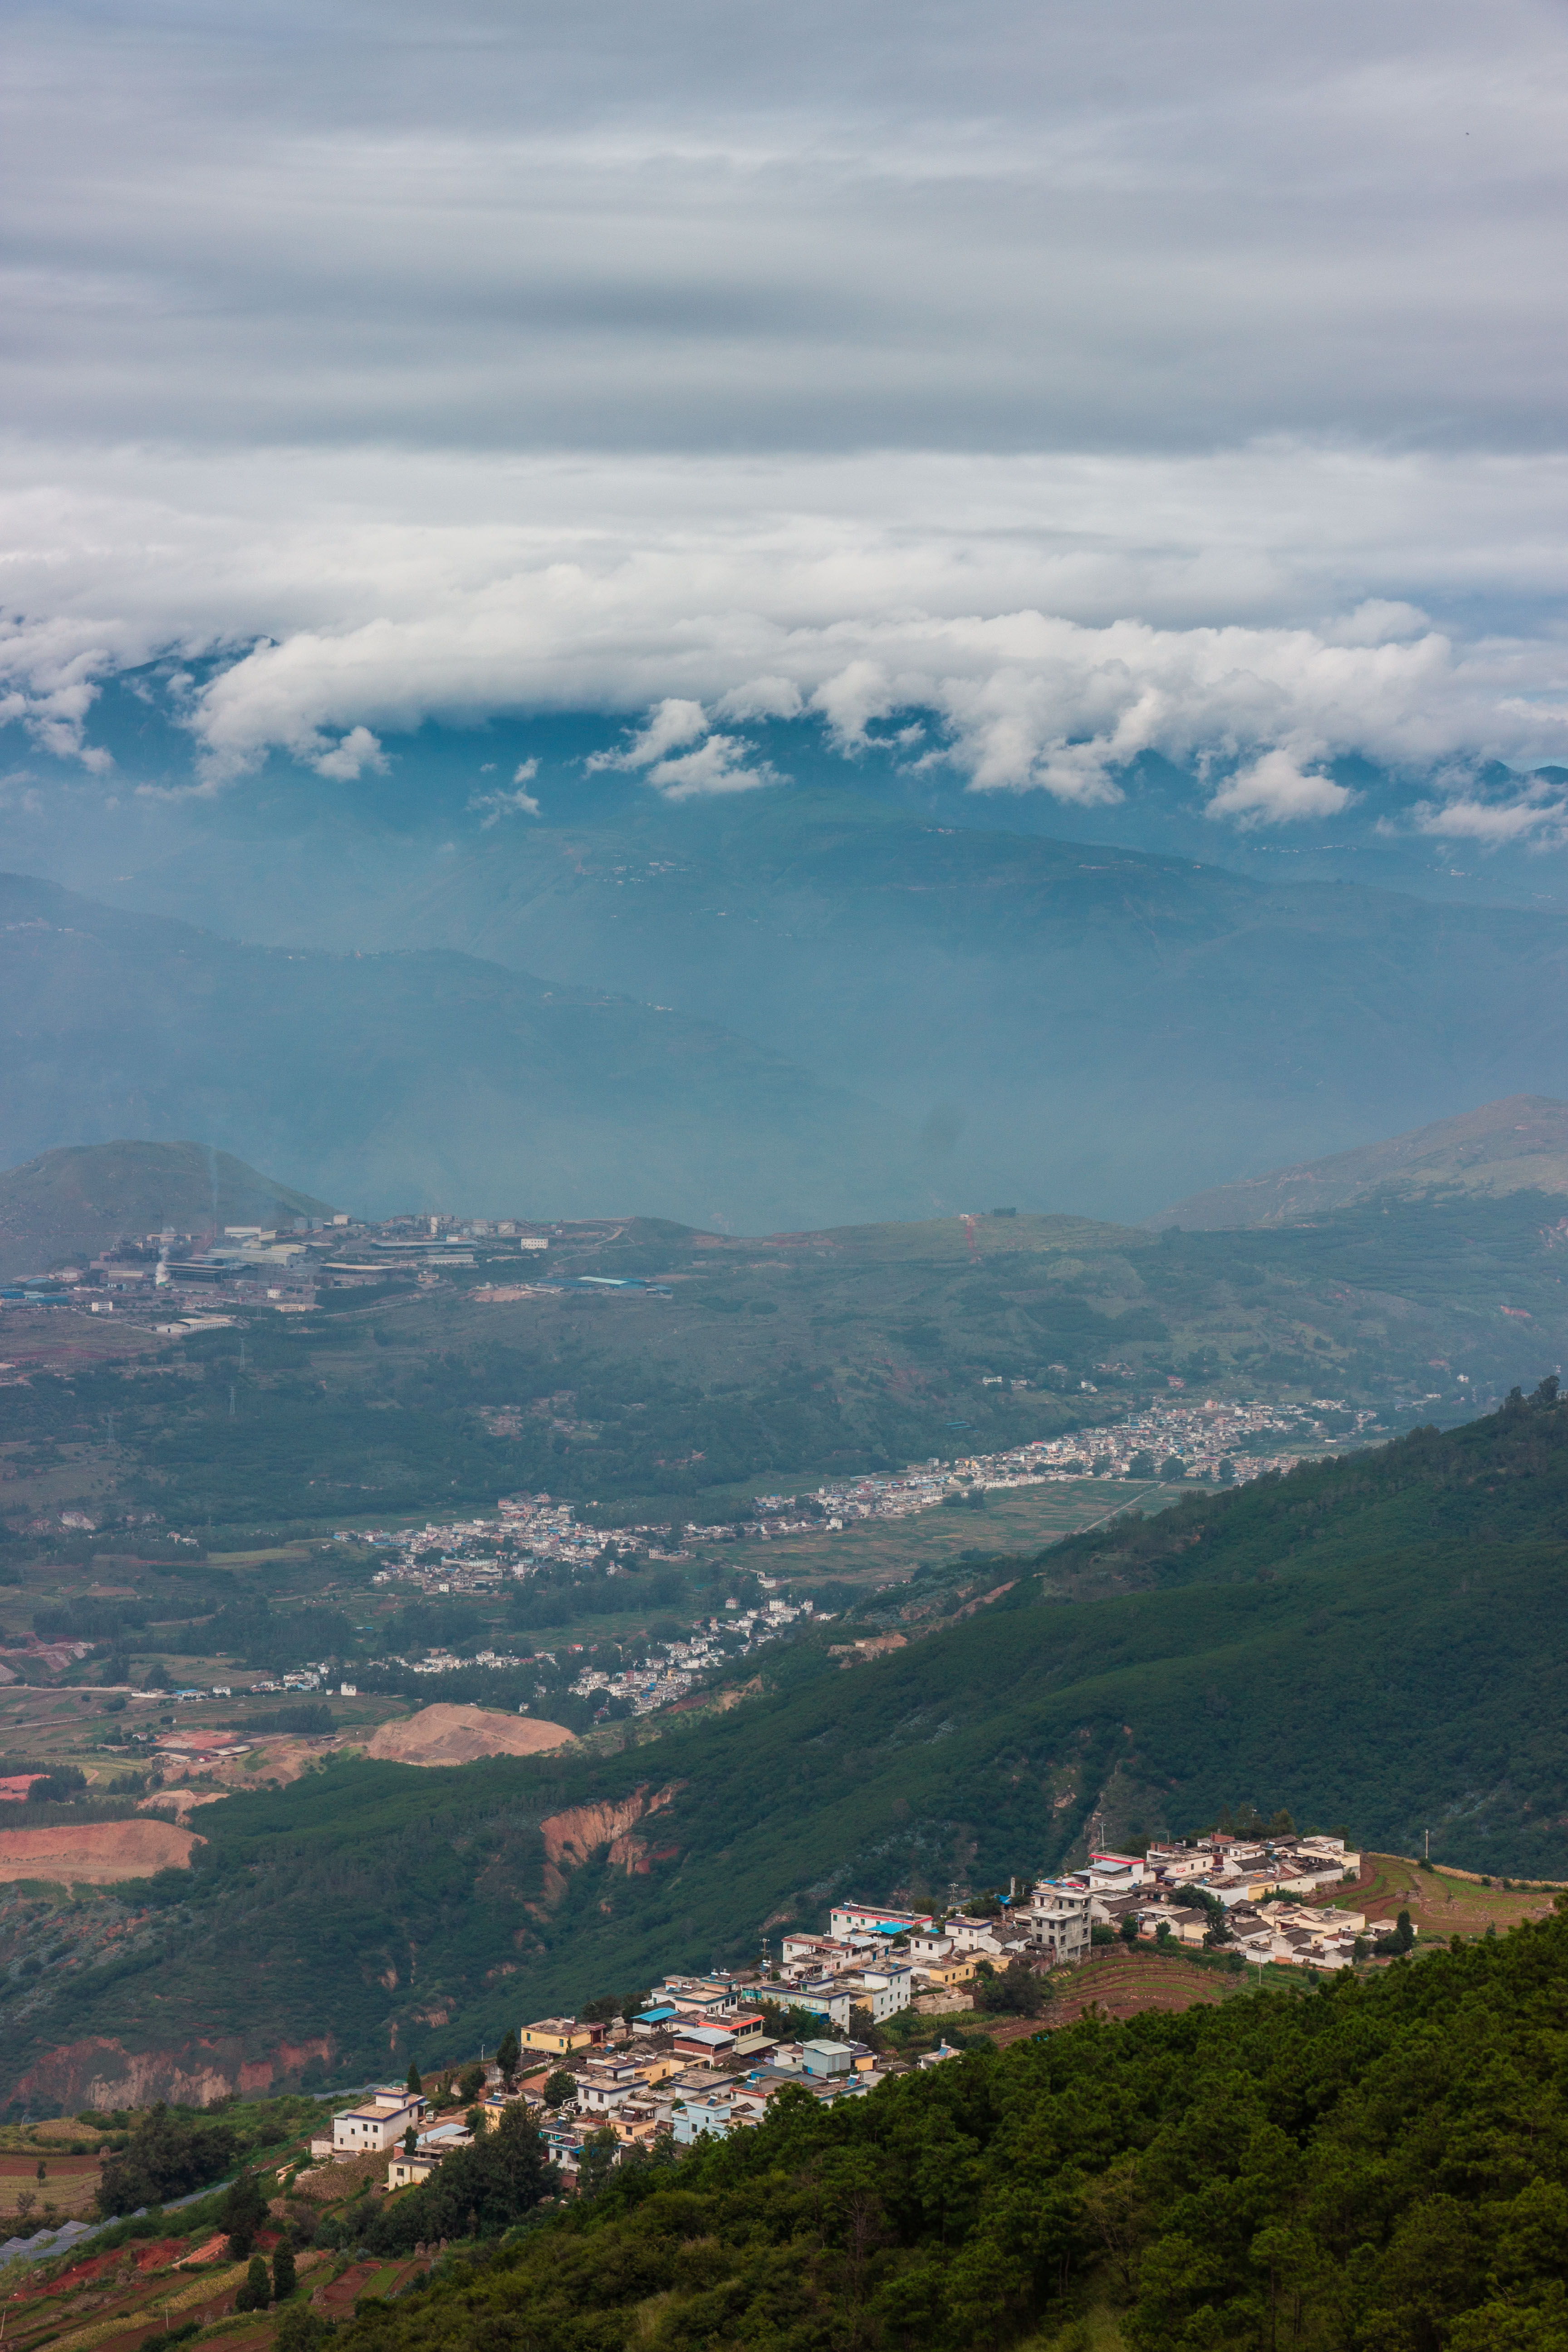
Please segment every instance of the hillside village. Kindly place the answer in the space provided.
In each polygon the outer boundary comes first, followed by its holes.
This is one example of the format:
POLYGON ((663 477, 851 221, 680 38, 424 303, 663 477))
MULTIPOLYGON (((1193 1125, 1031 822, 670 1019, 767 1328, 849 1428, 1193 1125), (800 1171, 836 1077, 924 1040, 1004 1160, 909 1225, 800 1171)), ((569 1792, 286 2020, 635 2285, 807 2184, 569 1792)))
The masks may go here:
POLYGON ((911 2060, 892 2051, 880 2029, 910 2009, 948 2021, 998 1996, 1026 2018, 1047 2007, 1046 1977, 1083 1964, 1100 1942, 1222 1950, 1236 1967, 1268 1963, 1333 1972, 1368 1957, 1365 1915, 1325 1899, 1359 1873, 1361 1857, 1336 1836, 1246 1838, 1217 1831, 1194 1842, 1152 1846, 1141 1856, 1096 1851, 1082 1869, 1012 1894, 983 1897, 944 1915, 846 1901, 832 1906, 826 1934, 787 1933, 748 1970, 667 1975, 635 2010, 595 2002, 583 2016, 540 2018, 521 2027, 505 2062, 468 2074, 475 2101, 460 2120, 433 2113, 423 2089, 386 2087, 334 2118, 331 2135, 311 2143, 319 2162, 384 2152, 389 2190, 418 2182, 521 2101, 535 2112, 549 2155, 570 2183, 591 2141, 611 2160, 666 2140, 678 2148, 755 2125, 788 2086, 825 2104, 864 2095, 894 2074, 942 2063, 958 2053, 945 2040, 911 2060))
POLYGON ((1117 1423, 1031 1442, 994 1454, 963 1454, 820 1486, 807 1494, 757 1496, 752 1513, 725 1521, 649 1522, 602 1528, 576 1521, 573 1505, 542 1493, 501 1497, 494 1518, 474 1517, 397 1532, 383 1528, 342 1528, 338 1538, 384 1548, 391 1556, 374 1581, 414 1585, 423 1592, 478 1591, 551 1564, 587 1565, 640 1553, 654 1561, 687 1559, 692 1543, 765 1541, 784 1535, 840 1529, 860 1521, 905 1518, 969 1495, 1095 1476, 1237 1484, 1290 1468, 1326 1441, 1321 1414, 1342 1417, 1352 1440, 1374 1419, 1328 1398, 1303 1406, 1212 1401, 1152 1405, 1117 1423), (1248 1450, 1270 1434, 1296 1438, 1296 1445, 1277 1451, 1248 1450))
MULTIPOLYGON (((1295 1466, 1300 1452, 1247 1453, 1271 1433, 1297 1433, 1305 1444, 1322 1444, 1324 1432, 1311 1415, 1344 1410, 1330 1399, 1301 1408, 1208 1401, 1152 1407, 1120 1423, 986 1454, 965 1454, 821 1486, 806 1495, 758 1496, 753 1515, 726 1522, 640 1523, 605 1529, 577 1521, 573 1505, 543 1492, 501 1496, 495 1516, 428 1522, 416 1529, 341 1528, 337 1539, 366 1543, 388 1553, 372 1584, 431 1596, 489 1594, 559 1566, 623 1576, 637 1555, 655 1564, 689 1561, 694 1545, 763 1542, 795 1534, 838 1531, 858 1523, 897 1519, 985 1494, 1084 1477, 1237 1484, 1295 1466)), ((750 1655, 758 1646, 830 1621, 834 1612, 777 1592, 774 1579, 760 1574, 766 1599, 755 1609, 732 1599, 679 1639, 646 1642, 638 1660, 612 1673, 587 1666, 569 1685, 575 1696, 621 1703, 639 1716, 687 1698, 703 1674, 750 1655)), ((553 1668, 563 1662, 554 1651, 520 1653, 487 1647, 468 1654, 438 1646, 412 1660, 398 1656, 367 1662, 431 1676, 470 1669, 513 1670, 542 1660, 553 1668)), ((1358 1437, 1370 1414, 1346 1415, 1358 1437)))

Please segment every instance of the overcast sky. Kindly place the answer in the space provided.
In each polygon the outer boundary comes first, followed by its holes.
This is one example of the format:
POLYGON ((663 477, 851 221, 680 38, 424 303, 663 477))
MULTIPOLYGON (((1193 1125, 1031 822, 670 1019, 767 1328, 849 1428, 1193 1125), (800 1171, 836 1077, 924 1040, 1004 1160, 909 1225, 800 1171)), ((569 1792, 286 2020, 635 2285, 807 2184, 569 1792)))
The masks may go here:
POLYGON ((1563 415, 1568 33, 1560 6, 1209 0, 947 0, 947 5, 475 5, 72 6, 9 8, 0 85, 0 478, 6 716, 91 762, 93 686, 116 665, 227 647, 226 673, 185 705, 200 773, 230 790, 270 745, 342 774, 419 718, 546 707, 651 712, 639 772, 668 792, 754 783, 746 717, 816 709, 842 739, 917 705, 940 714, 935 744, 984 790, 1042 789, 1092 803, 1145 743, 1215 768, 1215 814, 1246 824, 1332 813, 1322 761, 1352 748, 1425 773, 1459 807, 1476 759, 1568 760, 1563 581, 1568 487, 1563 415))

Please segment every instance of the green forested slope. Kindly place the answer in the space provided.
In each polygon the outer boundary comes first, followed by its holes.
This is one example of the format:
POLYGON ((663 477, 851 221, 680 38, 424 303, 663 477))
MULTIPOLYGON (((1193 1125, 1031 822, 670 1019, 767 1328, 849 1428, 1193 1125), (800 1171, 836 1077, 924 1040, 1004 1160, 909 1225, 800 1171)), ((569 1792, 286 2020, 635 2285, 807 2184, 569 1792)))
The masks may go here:
MULTIPOLYGON (((1190 1830, 1239 1801, 1288 1807, 1304 1826, 1345 1826, 1367 1846, 1411 1853, 1429 1827, 1436 1855, 1464 1866, 1539 1877, 1568 1876, 1568 1410, 1542 1395, 1451 1434, 1423 1431, 1383 1451, 1204 1500, 995 1570, 1006 1591, 968 1620, 864 1664, 833 1654, 854 1625, 767 1661, 763 1692, 707 1720, 652 1718, 621 1753, 501 1760, 440 1773, 342 1759, 291 1787, 205 1807, 195 1869, 153 1883, 165 1924, 136 1966, 142 1990, 115 1972, 60 1973, 48 2003, 18 2021, 8 2046, 13 2082, 43 2050, 94 2033, 171 2047, 218 2030, 265 2049, 325 2031, 348 2063, 384 2063, 388 2049, 442 2057, 493 2037, 518 2013, 638 1988, 664 1967, 751 1957, 763 1924, 821 1918, 830 1892, 936 1894, 1056 1866, 1075 1850, 1094 1811, 1115 1840, 1190 1830), (574 1813, 564 1868, 548 1872, 543 1822, 574 1813)), ((897 1626, 898 1591, 883 1596, 883 1626, 897 1626)))
POLYGON ((625 2174, 596 2198, 476 2262, 452 2263, 426 2293, 362 2311, 342 2352, 442 2352, 507 2343, 542 2352, 683 2352, 752 2345, 777 2352, 846 2352, 851 2347, 963 2352, 1030 2337, 1081 2352, 1113 2317, 1135 2352, 1300 2346, 1344 2352, 1564 2352, 1568 2332, 1568 1921, 1562 1919, 1395 1968, 1370 1986, 1344 1980, 1300 1995, 1253 1995, 1117 2027, 1091 2021, 998 2056, 974 2053, 825 2114, 789 2092, 763 2128, 681 2160, 625 2174))

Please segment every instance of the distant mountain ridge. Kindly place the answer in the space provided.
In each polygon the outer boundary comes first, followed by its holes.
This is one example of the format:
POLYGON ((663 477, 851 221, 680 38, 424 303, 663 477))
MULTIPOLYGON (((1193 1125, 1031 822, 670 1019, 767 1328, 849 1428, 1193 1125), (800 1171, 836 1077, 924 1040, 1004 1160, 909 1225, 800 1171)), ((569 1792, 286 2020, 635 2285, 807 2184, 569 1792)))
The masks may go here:
POLYGON ((25 1160, 58 1146, 198 1134, 247 1163, 284 1169, 299 1187, 372 1214, 457 1207, 477 1214, 616 1214, 626 1202, 688 1223, 768 1230, 922 1212, 933 1205, 910 1171, 910 1142, 895 1118, 728 1029, 606 990, 553 982, 442 950, 341 954, 241 945, 171 919, 110 909, 26 877, 0 877, 0 1159, 25 1160))
MULTIPOLYGON (((1512 1094, 1568 1095, 1568 918, 1560 909, 1445 904, 1346 884, 1262 881, 1211 863, 992 825, 952 825, 863 794, 807 784, 672 807, 650 794, 605 799, 583 778, 578 803, 483 831, 459 810, 438 836, 331 795, 259 797, 113 890, 226 928, 230 1019, 257 1039, 272 1100, 292 1055, 299 1085, 319 1095, 307 1139, 297 1104, 285 1122, 222 1128, 193 1088, 177 994, 160 1003, 171 1059, 155 1089, 159 1119, 53 1117, 13 1149, 139 1132, 212 1135, 245 1158, 361 1204, 510 1201, 518 1170, 540 1169, 552 1214, 623 1208, 747 1231, 902 1218, 996 1203, 1132 1222, 1251 1170, 1294 1166, 1512 1094), (300 957, 322 1002, 357 1003, 343 1040, 365 1068, 327 1065, 300 957), (266 1022, 260 1006, 275 988, 292 1009, 286 1024, 266 1022), (586 1039, 620 1003, 614 1052, 586 1039), (384 1129, 361 1082, 373 1067, 372 1095, 400 1105, 384 1129), (501 1034, 517 1019, 534 1041, 515 1056, 501 1034), (518 1087, 549 1115, 522 1126, 518 1087), (331 1119, 344 1129, 343 1156, 329 1156, 331 1119), (239 1012, 240 973, 261 1001, 239 1012), (370 1000, 388 991, 379 1034, 370 1000)), ((98 908, 89 928, 156 919, 98 908)))
POLYGON ((432 863, 385 912, 378 940, 445 947, 579 983, 597 982, 731 1027, 890 1112, 918 1139, 921 1181, 958 1207, 993 1202, 1130 1220, 1226 1177, 1237 1164, 1283 1164, 1450 1113, 1455 1104, 1568 1082, 1568 923, 1560 912, 1441 905, 1342 883, 1267 884, 1207 863, 1030 834, 944 826, 846 793, 803 788, 712 805, 637 807, 601 822, 521 827, 432 863))
POLYGON ((1289 1225, 1363 1201, 1375 1192, 1394 1190, 1409 1197, 1442 1191, 1464 1191, 1499 1196, 1528 1191, 1568 1197, 1568 1102, 1543 1096, 1517 1095, 1373 1144, 1199 1192, 1145 1221, 1153 1231, 1173 1226, 1194 1231, 1289 1225))

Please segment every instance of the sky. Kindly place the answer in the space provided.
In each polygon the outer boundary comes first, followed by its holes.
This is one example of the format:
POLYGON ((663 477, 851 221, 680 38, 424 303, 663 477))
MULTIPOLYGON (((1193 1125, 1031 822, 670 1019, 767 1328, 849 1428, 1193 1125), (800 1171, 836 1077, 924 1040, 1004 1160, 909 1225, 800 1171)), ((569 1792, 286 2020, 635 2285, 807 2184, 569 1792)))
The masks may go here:
POLYGON ((622 714, 627 771, 672 798, 772 786, 748 726, 800 715, 852 755, 872 729, 986 793, 1108 804, 1135 754, 1158 750, 1194 771, 1217 827, 1300 826, 1347 804, 1332 762, 1355 752, 1420 781, 1419 824, 1455 840, 1563 843, 1568 802, 1528 771, 1568 758, 1568 457, 1563 412, 1568 22, 1536 0, 1284 7, 1269 0, 990 0, 736 5, 261 5, 50 2, 0 16, 0 781, 38 751, 112 781, 93 714, 110 676, 152 666, 191 747, 173 790, 234 793, 276 751, 327 778, 375 773, 407 729, 533 709, 622 714))

